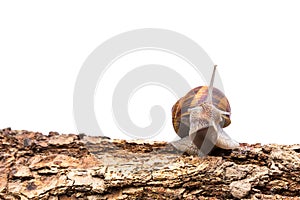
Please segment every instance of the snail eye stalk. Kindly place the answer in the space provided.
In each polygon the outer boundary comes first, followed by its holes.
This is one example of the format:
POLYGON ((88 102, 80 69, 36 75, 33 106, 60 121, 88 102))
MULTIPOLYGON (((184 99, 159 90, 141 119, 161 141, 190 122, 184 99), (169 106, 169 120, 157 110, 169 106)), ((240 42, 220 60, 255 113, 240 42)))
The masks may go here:
POLYGON ((215 75, 217 65, 214 65, 213 73, 212 74, 209 87, 208 89, 208 93, 206 101, 207 102, 211 104, 212 104, 212 99, 213 87, 215 75))

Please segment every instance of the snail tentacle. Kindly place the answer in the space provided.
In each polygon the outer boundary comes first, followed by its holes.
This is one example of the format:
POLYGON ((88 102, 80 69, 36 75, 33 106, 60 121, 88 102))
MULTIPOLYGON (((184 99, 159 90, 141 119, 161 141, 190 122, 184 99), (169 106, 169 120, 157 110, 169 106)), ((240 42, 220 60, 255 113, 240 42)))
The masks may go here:
POLYGON ((217 108, 213 105, 212 105, 216 111, 220 113, 220 115, 231 115, 231 112, 224 111, 217 108))
POLYGON ((209 87, 208 90, 208 94, 207 99, 206 101, 211 104, 212 104, 213 100, 212 102, 213 90, 213 86, 215 75, 217 65, 214 65, 213 73, 212 74, 209 87))

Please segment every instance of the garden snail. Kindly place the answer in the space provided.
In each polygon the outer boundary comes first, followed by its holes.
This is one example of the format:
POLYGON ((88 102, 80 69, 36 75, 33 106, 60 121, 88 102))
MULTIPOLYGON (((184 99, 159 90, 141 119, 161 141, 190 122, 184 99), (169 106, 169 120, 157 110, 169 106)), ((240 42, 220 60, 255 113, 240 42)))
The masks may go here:
POLYGON ((182 139, 171 143, 176 149, 189 153, 187 154, 207 155, 215 146, 224 149, 233 149, 239 146, 239 143, 230 138, 228 134, 222 129, 231 123, 230 117, 231 111, 230 105, 225 95, 219 90, 213 86, 216 68, 215 64, 209 86, 201 86, 194 88, 176 102, 172 108, 172 121, 174 129, 177 134, 182 139))

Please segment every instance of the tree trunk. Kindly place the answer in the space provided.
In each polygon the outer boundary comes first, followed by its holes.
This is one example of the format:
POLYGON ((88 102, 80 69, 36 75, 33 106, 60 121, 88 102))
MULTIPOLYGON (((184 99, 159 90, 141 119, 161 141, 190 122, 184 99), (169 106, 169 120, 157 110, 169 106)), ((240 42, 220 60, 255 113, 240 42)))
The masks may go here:
POLYGON ((235 199, 271 199, 275 198, 300 199, 300 145, 278 145, 274 144, 266 145, 255 144, 253 145, 243 144, 239 149, 231 150, 216 149, 211 155, 203 158, 185 155, 178 152, 164 142, 112 140, 104 137, 93 137, 72 134, 60 135, 55 132, 50 132, 48 136, 40 133, 25 131, 15 131, 8 128, 0 131, 0 199, 105 199, 235 199))

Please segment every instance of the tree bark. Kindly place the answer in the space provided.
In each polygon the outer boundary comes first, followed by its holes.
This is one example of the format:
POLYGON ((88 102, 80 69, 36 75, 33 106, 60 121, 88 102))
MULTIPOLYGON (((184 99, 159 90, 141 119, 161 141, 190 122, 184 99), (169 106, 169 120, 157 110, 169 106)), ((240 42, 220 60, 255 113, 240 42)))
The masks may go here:
POLYGON ((92 137, 83 135, 67 134, 60 135, 55 132, 50 132, 48 136, 41 133, 26 131, 18 131, 7 128, 0 131, 0 199, 49 199, 53 200, 64 199, 242 199, 271 199, 275 198, 300 199, 300 145, 281 145, 273 144, 265 145, 255 144, 251 145, 243 144, 240 148, 233 150, 215 149, 211 155, 202 158, 195 156, 188 156, 176 151, 172 146, 164 142, 158 142, 114 140, 103 137, 92 137))

